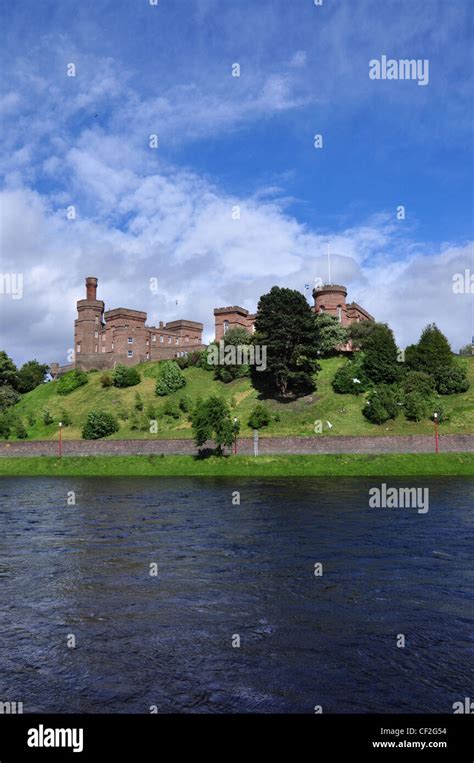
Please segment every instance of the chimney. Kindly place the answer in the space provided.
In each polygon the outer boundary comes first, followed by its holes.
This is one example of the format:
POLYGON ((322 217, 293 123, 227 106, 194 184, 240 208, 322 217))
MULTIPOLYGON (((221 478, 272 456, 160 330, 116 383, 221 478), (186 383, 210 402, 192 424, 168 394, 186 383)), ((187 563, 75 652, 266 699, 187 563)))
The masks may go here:
POLYGON ((86 301, 96 301, 96 295, 98 279, 94 277, 86 277, 86 301))
POLYGON ((163 321, 159 321, 159 328, 163 328, 163 321))

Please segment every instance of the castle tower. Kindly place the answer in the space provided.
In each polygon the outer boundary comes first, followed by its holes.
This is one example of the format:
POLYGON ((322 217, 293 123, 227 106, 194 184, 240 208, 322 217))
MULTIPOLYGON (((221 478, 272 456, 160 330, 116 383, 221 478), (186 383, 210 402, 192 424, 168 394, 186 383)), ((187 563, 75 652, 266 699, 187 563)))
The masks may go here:
POLYGON ((313 289, 314 305, 314 313, 319 314, 325 312, 337 318, 341 323, 345 325, 350 322, 347 316, 347 308, 346 303, 347 289, 341 285, 324 285, 321 287, 313 289))
POLYGON ((75 321, 75 348, 74 346, 76 367, 81 367, 81 359, 87 360, 85 356, 93 356, 99 353, 99 338, 102 327, 102 318, 104 310, 104 302, 96 299, 98 278, 92 277, 87 277, 85 282, 86 286, 86 298, 77 302, 78 317, 75 321))

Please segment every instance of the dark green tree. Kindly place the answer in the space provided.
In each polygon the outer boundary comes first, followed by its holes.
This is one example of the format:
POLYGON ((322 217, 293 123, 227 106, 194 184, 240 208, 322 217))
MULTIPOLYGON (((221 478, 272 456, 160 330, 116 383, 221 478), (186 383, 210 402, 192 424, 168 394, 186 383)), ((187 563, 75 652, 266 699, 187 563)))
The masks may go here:
POLYGON ((186 385, 186 379, 177 363, 173 361, 165 361, 160 364, 159 373, 156 384, 155 393, 159 396, 165 396, 177 391, 186 385))
POLYGON ((213 440, 216 447, 216 454, 221 456, 223 446, 232 446, 234 439, 234 433, 230 410, 225 401, 216 396, 211 396, 210 398, 197 402, 191 421, 195 442, 197 447, 201 447, 208 440, 213 440))
POLYGON ((18 377, 17 390, 22 393, 27 393, 43 383, 45 376, 49 369, 49 366, 45 364, 41 364, 36 360, 32 360, 25 363, 18 372, 18 377))
POLYGON ((0 351, 0 386, 7 384, 16 389, 18 384, 18 372, 17 368, 10 357, 4 351, 0 351))
POLYGON ((88 415, 82 431, 82 435, 83 439, 99 439, 107 436, 119 430, 119 425, 117 420, 111 413, 101 410, 93 410, 88 415))
POLYGON ((380 385, 372 391, 362 411, 364 416, 373 423, 381 424, 390 419, 395 419, 398 415, 400 409, 398 397, 396 390, 392 386, 386 385, 380 385))
POLYGON ((266 426, 270 423, 271 417, 270 412, 266 406, 261 403, 257 403, 252 410, 249 417, 248 422, 248 426, 252 429, 259 429, 266 426))
POLYGON ((306 394, 313 392, 316 386, 313 374, 320 369, 317 362, 318 348, 315 326, 315 316, 304 297, 299 291, 275 286, 269 292, 261 297, 259 301, 255 325, 254 343, 266 348, 266 368, 251 366, 251 375, 253 386, 267 394, 275 394, 282 397, 306 394))
POLYGON ((0 410, 4 410, 9 407, 14 405, 21 399, 21 395, 9 384, 5 384, 0 387, 0 410))
POLYGON ((391 384, 397 381, 401 375, 400 363, 398 361, 398 351, 392 330, 386 324, 376 323, 366 335, 361 343, 361 347, 364 353, 363 364, 363 369, 369 380, 375 384, 391 384))
MULTIPOLYGON (((224 363, 219 362, 215 365, 214 378, 227 383, 237 378, 241 378, 250 375, 250 368, 248 364, 242 363, 231 364, 233 362, 225 362, 227 359, 238 356, 237 347, 248 347, 253 343, 253 336, 242 327, 237 327, 227 331, 223 338, 223 355, 224 363)), ((216 353, 220 362, 220 350, 219 346, 214 344, 210 347, 216 346, 216 353)), ((213 355, 208 352, 208 360, 213 355)))
POLYGON ((405 354, 405 365, 410 369, 424 372, 432 377, 437 391, 446 394, 452 394, 456 392, 465 392, 469 386, 465 369, 461 366, 457 365, 448 340, 434 323, 428 325, 423 331, 418 343, 407 348, 405 354))
POLYGON ((112 376, 113 386, 120 388, 124 388, 134 386, 140 383, 141 379, 139 372, 133 367, 127 366, 123 364, 118 364, 113 371, 112 376))

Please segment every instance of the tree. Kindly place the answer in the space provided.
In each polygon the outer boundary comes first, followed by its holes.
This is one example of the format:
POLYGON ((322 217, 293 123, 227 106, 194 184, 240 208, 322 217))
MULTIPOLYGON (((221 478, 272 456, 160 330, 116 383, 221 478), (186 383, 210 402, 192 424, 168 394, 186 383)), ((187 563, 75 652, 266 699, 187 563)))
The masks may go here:
POLYGON ((315 318, 316 340, 319 350, 320 356, 329 356, 335 354, 339 348, 347 343, 348 339, 348 334, 347 330, 336 318, 327 313, 320 313, 315 318))
POLYGON ((45 376, 49 369, 49 366, 45 364, 41 364, 36 360, 32 360, 25 363, 18 372, 18 379, 17 388, 20 393, 27 393, 43 383, 45 376))
POLYGON ((363 358, 359 355, 352 360, 347 361, 337 370, 332 382, 332 386, 335 392, 339 394, 353 394, 358 395, 366 390, 369 384, 367 377, 363 368, 363 358))
MULTIPOLYGON (((227 383, 237 378, 241 378, 250 375, 250 366, 246 363, 239 363, 239 357, 238 348, 248 348, 253 342, 253 336, 242 327, 237 327, 227 331, 223 338, 223 355, 224 363, 219 363, 215 365, 214 378, 227 383)), ((216 355, 220 361, 220 347, 214 343, 210 347, 216 347, 216 355)), ((241 353, 245 359, 244 353, 241 353)))
POLYGON ((93 410, 88 415, 82 431, 82 435, 83 439, 99 439, 107 436, 119 430, 119 425, 117 419, 111 414, 102 410, 93 410))
POLYGON ((398 400, 396 392, 390 385, 381 385, 374 389, 367 401, 362 411, 364 416, 373 423, 381 424, 390 419, 395 419, 399 412, 398 400))
POLYGON ((14 405, 21 399, 21 395, 9 384, 5 384, 2 386, 0 386, 0 410, 4 410, 9 407, 14 405))
POLYGON ((412 391, 405 394, 404 405, 404 412, 407 419, 413 421, 419 421, 428 417, 429 411, 431 407, 431 399, 424 397, 419 391, 412 391))
POLYGON ((252 429, 259 429, 266 426, 270 423, 271 417, 270 413, 268 409, 265 405, 261 403, 257 403, 252 410, 248 420, 248 426, 252 429))
POLYGON ((465 369, 456 364, 450 345, 445 335, 439 330, 435 324, 429 324, 423 331, 418 343, 407 348, 405 355, 405 362, 408 368, 425 372, 432 377, 437 391, 443 394, 452 394, 456 392, 465 392, 469 386, 465 369))
POLYGON ((375 323, 361 342, 361 347, 364 353, 363 363, 362 366, 369 380, 376 384, 391 384, 398 380, 401 374, 400 365, 397 360, 398 356, 398 351, 392 330, 385 324, 375 323))
POLYGON ((457 365, 440 370, 437 382, 437 390, 440 394, 447 395, 464 392, 469 389, 469 383, 466 370, 462 367, 457 365))
POLYGON ((18 373, 17 368, 10 357, 4 351, 0 351, 0 386, 7 384, 16 390, 18 382, 18 373))
POLYGON ((160 366, 159 374, 156 382, 155 393, 160 396, 164 396, 172 393, 180 389, 186 385, 186 379, 176 362, 172 361, 164 361, 160 366))
POLYGON ((373 321, 369 320, 363 320, 365 321, 355 322, 350 325, 347 330, 348 339, 351 343, 354 350, 361 349, 372 331, 377 324, 373 321))
POLYGON ((118 388, 125 388, 134 386, 140 383, 141 379, 139 372, 134 367, 130 367, 123 364, 119 364, 115 367, 112 376, 113 385, 118 388))
POLYGON ((473 347, 471 343, 469 343, 461 347, 459 351, 459 355, 465 356, 469 356, 473 354, 473 347))
POLYGON ((428 398, 432 396, 435 387, 433 378, 424 372, 422 371, 408 371, 402 380, 402 389, 407 394, 414 393, 418 393, 421 397, 428 398))
POLYGON ((275 286, 269 292, 260 298, 255 323, 256 333, 253 341, 266 349, 266 368, 251 366, 251 376, 253 385, 258 389, 284 397, 311 393, 315 388, 314 373, 320 369, 317 362, 318 350, 315 327, 315 316, 304 297, 299 291, 275 286))
POLYGON ((212 396, 206 400, 197 402, 191 421, 195 442, 197 447, 201 447, 208 440, 212 439, 216 446, 216 454, 221 456, 223 446, 231 446, 234 439, 234 433, 232 423, 230 410, 226 402, 216 396, 212 396))

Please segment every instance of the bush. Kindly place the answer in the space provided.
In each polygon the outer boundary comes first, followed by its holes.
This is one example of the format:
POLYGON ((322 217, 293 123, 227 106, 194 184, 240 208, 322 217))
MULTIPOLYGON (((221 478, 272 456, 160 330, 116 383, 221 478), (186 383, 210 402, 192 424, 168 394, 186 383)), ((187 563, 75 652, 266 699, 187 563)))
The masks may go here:
POLYGON ((248 426, 252 429, 259 429, 266 426, 270 423, 271 417, 270 413, 266 406, 260 403, 257 403, 252 410, 248 420, 248 426))
POLYGON ((104 388, 108 388, 112 386, 113 386, 113 381, 111 376, 107 373, 106 373, 101 376, 100 381, 102 387, 104 388))
POLYGON ((62 410, 60 414, 60 421, 62 422, 63 426, 67 427, 71 425, 72 423, 72 419, 68 411, 64 410, 62 410))
POLYGON ((119 430, 119 425, 117 419, 111 414, 102 410, 93 410, 88 415, 82 431, 82 435, 83 439, 99 439, 107 436, 119 430))
POLYGON ((428 417, 430 406, 430 399, 422 396, 421 392, 412 391, 405 394, 404 407, 404 412, 407 419, 411 421, 419 421, 428 417))
POLYGON ((348 361, 338 369, 332 381, 332 387, 337 394, 353 394, 357 395, 367 390, 368 382, 366 376, 362 368, 360 361, 348 361))
POLYGON ((118 364, 115 368, 112 375, 113 385, 119 388, 125 388, 134 386, 140 383, 141 379, 139 372, 133 367, 126 366, 122 364, 118 364))
POLYGON ((185 386, 186 380, 179 367, 175 361, 166 361, 161 364, 155 390, 156 394, 160 396, 165 396, 178 390, 185 386))
POLYGON ((13 426, 16 437, 20 439, 27 439, 28 434, 24 425, 20 418, 15 418, 13 426))
POLYGON ((176 403, 169 399, 165 401, 163 409, 163 413, 164 415, 174 419, 180 419, 180 411, 176 403))
POLYGON ((50 425, 54 423, 54 419, 48 409, 44 409, 42 413, 43 423, 46 425, 50 425))
POLYGON ((144 405, 142 398, 139 392, 135 393, 134 403, 134 407, 136 411, 143 411, 144 405))
POLYGON ((156 411, 155 407, 152 403, 148 403, 146 409, 146 415, 148 419, 153 420, 156 418, 156 411))
POLYGON ((189 396, 187 395, 182 395, 179 400, 178 404, 179 408, 182 412, 187 413, 191 410, 191 400, 189 396))
POLYGON ((440 394, 447 395, 468 391, 469 385, 465 369, 456 365, 454 365, 448 368, 444 368, 439 371, 437 379, 437 390, 440 394))
POLYGON ((432 412, 430 416, 430 420, 434 422, 434 413, 436 412, 438 415, 438 423, 440 424, 449 421, 449 416, 446 412, 443 404, 439 401, 440 400, 436 398, 432 400, 432 404, 431 408, 432 412))
POLYGON ((434 379, 428 374, 421 371, 408 371, 402 381, 402 389, 406 394, 417 393, 425 398, 429 398, 433 394, 434 388, 434 379))
POLYGON ((399 413, 398 398, 396 391, 388 385, 381 385, 373 390, 362 411, 363 415, 372 423, 381 424, 390 419, 395 419, 399 413))
POLYGON ((59 379, 57 387, 57 393, 61 395, 68 395, 76 389, 88 383, 88 375, 84 372, 76 369, 65 374, 59 379))
POLYGON ((189 367, 189 360, 188 356, 181 356, 177 358, 175 362, 176 362, 180 369, 185 369, 189 367))
POLYGON ((0 387, 0 410, 4 410, 9 407, 15 405, 21 398, 21 396, 10 384, 6 384, 0 387))
POLYGON ((8 439, 10 435, 11 429, 11 420, 9 416, 5 413, 0 413, 0 437, 4 439, 8 439))
POLYGON ((31 427, 35 426, 36 422, 36 419, 33 413, 34 412, 29 411, 27 415, 27 421, 29 426, 31 427))
POLYGON ((122 420, 123 421, 127 421, 129 418, 129 414, 126 408, 119 408, 117 414, 118 419, 122 420))

